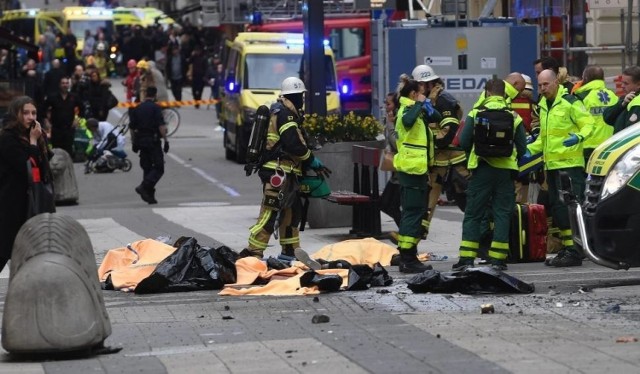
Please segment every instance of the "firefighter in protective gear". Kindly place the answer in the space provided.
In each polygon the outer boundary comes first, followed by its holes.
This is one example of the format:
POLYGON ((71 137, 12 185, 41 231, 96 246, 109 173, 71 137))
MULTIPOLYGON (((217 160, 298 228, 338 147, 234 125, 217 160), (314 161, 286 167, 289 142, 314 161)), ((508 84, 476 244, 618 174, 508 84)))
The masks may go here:
POLYGON ((478 251, 484 226, 483 221, 486 217, 486 213, 488 206, 493 214, 494 228, 492 241, 488 253, 492 266, 498 270, 506 270, 506 260, 509 250, 509 234, 511 215, 513 210, 515 195, 513 187, 513 181, 518 169, 517 159, 526 153, 526 137, 522 120, 518 115, 508 108, 504 95, 505 91, 505 82, 496 78, 486 82, 486 98, 482 107, 471 111, 466 120, 460 139, 461 146, 469 153, 468 167, 472 172, 467 191, 467 203, 463 223, 459 262, 453 265, 453 270, 461 270, 467 267, 472 267, 478 251), (480 152, 474 140, 474 134, 482 124, 478 124, 479 114, 487 109, 496 110, 504 110, 500 114, 510 120, 513 127, 513 142, 515 146, 509 145, 511 152, 510 156, 492 157, 481 157, 476 154, 480 152))
POLYGON ((591 135, 594 125, 594 118, 586 109, 583 103, 574 96, 567 94, 567 89, 560 85, 557 76, 553 70, 542 70, 538 77, 539 92, 543 97, 539 100, 540 116, 540 134, 534 143, 527 145, 528 153, 535 155, 539 153, 543 154, 549 192, 549 200, 554 226, 559 228, 563 246, 557 256, 552 259, 547 259, 545 264, 557 267, 578 266, 582 265, 582 256, 574 246, 567 205, 560 200, 560 171, 568 174, 572 181, 572 189, 575 196, 582 197, 585 189, 583 142, 591 135))
POLYGON ((265 149, 267 153, 266 161, 257 172, 263 184, 263 197, 257 223, 251 227, 247 247, 239 254, 244 257, 253 256, 261 259, 271 236, 278 230, 276 236, 279 240, 283 255, 295 257, 294 250, 300 247, 299 228, 302 211, 302 205, 297 178, 307 169, 321 170, 325 167, 320 160, 314 156, 307 144, 301 128, 303 117, 302 109, 306 90, 304 83, 296 77, 288 77, 282 81, 280 98, 270 108, 271 114, 265 149))
POLYGON ((428 170, 433 161, 433 135, 427 124, 432 121, 439 122, 440 115, 421 92, 420 83, 403 74, 398 91, 400 107, 397 114, 396 125, 397 138, 396 143, 398 152, 394 156, 394 165, 400 186, 401 200, 402 207, 398 238, 398 249, 400 253, 400 261, 399 270, 404 273, 420 273, 432 267, 421 263, 417 256, 417 247, 422 237, 421 219, 425 216, 429 186, 428 170))
POLYGON ((148 62, 144 60, 139 60, 136 65, 139 74, 134 84, 135 90, 135 96, 139 102, 143 102, 146 98, 146 89, 149 87, 156 87, 156 84, 148 62))
POLYGON ((622 73, 622 87, 625 94, 619 98, 616 104, 608 108, 604 112, 603 117, 607 124, 614 127, 614 134, 640 121, 640 95, 637 94, 640 93, 640 67, 636 66, 632 66, 625 69, 622 73))
MULTIPOLYGON (((511 102, 511 109, 519 115, 522 119, 525 130, 527 136, 536 137, 539 132, 539 116, 536 102, 533 98, 533 88, 531 79, 528 75, 522 74, 525 83, 525 87, 511 102)), ((539 180, 539 175, 533 172, 517 178, 515 183, 516 195, 516 203, 524 203, 528 202, 529 183, 530 179, 539 180)))
POLYGON ((614 105, 617 100, 614 92, 606 87, 604 79, 604 72, 602 68, 594 65, 590 65, 585 68, 583 72, 582 83, 575 91, 575 96, 579 98, 584 103, 585 107, 594 118, 594 126, 593 133, 584 142, 583 149, 585 161, 585 166, 588 161, 595 148, 596 148, 613 134, 613 127, 606 124, 603 118, 603 113, 605 109, 614 105))
MULTIPOLYGON (((427 96, 435 108, 441 115, 440 121, 427 124, 434 135, 435 150, 434 163, 429 176, 431 188, 428 198, 428 209, 421 223, 425 239, 428 234, 430 224, 443 189, 445 179, 448 173, 456 173, 458 178, 467 179, 469 175, 466 165, 466 155, 460 148, 454 147, 451 143, 458 129, 462 115, 462 110, 457 99, 443 89, 443 82, 429 65, 417 65, 412 72, 413 78, 419 82, 423 94, 427 96)), ((461 199, 464 193, 464 186, 455 185, 456 193, 461 199)))
POLYGON ((99 74, 101 79, 107 79, 110 71, 114 69, 113 63, 107 54, 106 47, 104 43, 98 43, 96 48, 96 52, 94 56, 94 63, 99 74))

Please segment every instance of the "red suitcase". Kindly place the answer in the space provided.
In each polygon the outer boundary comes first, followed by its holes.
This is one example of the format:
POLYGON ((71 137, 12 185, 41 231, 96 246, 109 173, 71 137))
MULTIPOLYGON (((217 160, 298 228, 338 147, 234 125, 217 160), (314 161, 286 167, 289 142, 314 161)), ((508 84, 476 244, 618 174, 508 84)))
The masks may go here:
POLYGON ((510 249, 507 262, 540 262, 545 260, 547 247, 546 242, 548 226, 546 214, 544 206, 539 204, 516 204, 511 221, 509 245, 510 249))

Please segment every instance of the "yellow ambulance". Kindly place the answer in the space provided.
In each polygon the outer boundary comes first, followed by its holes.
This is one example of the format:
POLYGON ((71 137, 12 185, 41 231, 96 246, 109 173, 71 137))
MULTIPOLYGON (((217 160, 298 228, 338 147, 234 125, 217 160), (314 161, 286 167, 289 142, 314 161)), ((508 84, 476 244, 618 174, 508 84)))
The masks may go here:
MULTIPOLYGON (((8 10, 3 12, 0 21, 0 25, 13 31, 15 35, 23 37, 26 40, 36 45, 40 37, 50 28, 54 34, 64 33, 63 20, 63 16, 62 12, 37 9, 20 9, 18 10, 8 10)), ((64 56, 64 52, 62 48, 57 48, 55 52, 55 57, 60 58, 64 56)))
MULTIPOLYGON (((280 93, 281 82, 286 78, 293 76, 300 77, 303 64, 304 41, 302 33, 241 32, 234 41, 227 44, 224 88, 220 89, 222 101, 220 123, 224 129, 223 141, 226 158, 241 163, 245 162, 247 148, 257 108, 261 105, 269 106, 276 101, 280 93)), ((325 69, 327 100, 327 114, 340 114, 340 100, 338 92, 334 55, 332 50, 325 42, 325 69)))
POLYGON ((93 7, 75 7, 65 7, 63 10, 64 29, 70 29, 77 40, 76 55, 81 59, 84 43, 85 31, 88 30, 94 35, 97 33, 98 29, 102 29, 107 37, 113 34, 113 11, 109 9, 93 7))

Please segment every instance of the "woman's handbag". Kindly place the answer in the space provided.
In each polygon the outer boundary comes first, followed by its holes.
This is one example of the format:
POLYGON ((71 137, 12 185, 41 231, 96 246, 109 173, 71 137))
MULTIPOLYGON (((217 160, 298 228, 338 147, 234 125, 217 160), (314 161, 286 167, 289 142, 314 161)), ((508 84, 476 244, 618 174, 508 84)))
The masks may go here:
POLYGON ((27 166, 29 185, 27 193, 28 197, 27 212, 27 219, 42 213, 55 213, 55 197, 51 178, 48 178, 48 182, 43 181, 41 175, 41 170, 33 157, 30 157, 27 161, 27 166))
POLYGON ((380 171, 391 172, 395 171, 395 168, 393 164, 393 161, 395 153, 389 150, 386 149, 382 152, 380 161, 379 166, 380 171))

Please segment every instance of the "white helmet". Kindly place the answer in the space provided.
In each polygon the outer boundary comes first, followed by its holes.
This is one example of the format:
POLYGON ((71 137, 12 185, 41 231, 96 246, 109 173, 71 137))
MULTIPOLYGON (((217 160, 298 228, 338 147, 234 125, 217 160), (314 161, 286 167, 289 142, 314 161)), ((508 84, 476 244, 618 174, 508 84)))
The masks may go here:
POLYGON ((99 51, 104 51, 105 49, 106 48, 104 43, 100 42, 99 44, 98 42, 96 49, 99 51))
POLYGON ((419 82, 428 82, 439 78, 435 73, 435 71, 428 65, 417 65, 413 70, 412 75, 413 79, 419 82))
POLYGON ((303 81, 296 77, 289 77, 284 79, 281 85, 281 95, 293 94, 307 92, 303 81))

